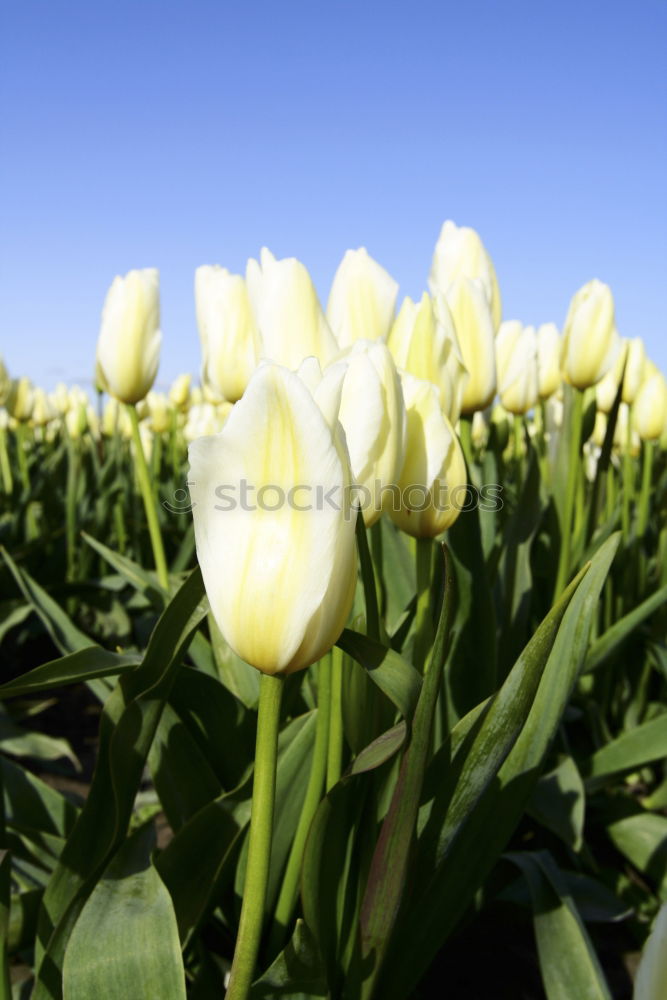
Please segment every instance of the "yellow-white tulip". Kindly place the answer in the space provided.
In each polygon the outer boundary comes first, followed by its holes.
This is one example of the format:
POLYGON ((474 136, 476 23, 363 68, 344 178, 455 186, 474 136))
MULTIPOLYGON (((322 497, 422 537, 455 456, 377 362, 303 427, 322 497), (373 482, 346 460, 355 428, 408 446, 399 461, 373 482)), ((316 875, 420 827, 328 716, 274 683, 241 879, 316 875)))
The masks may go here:
POLYGON ((498 376, 498 388, 501 402, 505 409, 514 414, 525 414, 536 405, 538 396, 537 338, 534 327, 522 325, 520 321, 504 321, 500 327, 496 340, 496 352, 498 376))
POLYGON ((646 356, 643 341, 640 337, 627 340, 627 350, 625 362, 625 372, 623 381, 622 400, 631 406, 634 402, 644 379, 646 366, 646 356))
POLYGON ((327 319, 340 347, 344 348, 358 340, 386 340, 393 320, 398 289, 398 284, 380 264, 370 257, 365 248, 346 251, 334 277, 327 306, 327 319))
POLYGON ((34 426, 42 427, 57 416, 57 412, 51 401, 44 390, 40 387, 36 387, 34 391, 31 417, 31 421, 34 426))
POLYGON ((347 454, 336 418, 329 423, 302 377, 277 364, 264 363, 253 374, 243 397, 234 407, 219 435, 195 440, 189 448, 191 491, 197 552, 212 612, 226 640, 243 659, 265 673, 289 673, 313 663, 333 645, 347 621, 356 582, 355 523, 350 494, 351 476, 347 454))
POLYGON ((560 336, 557 326, 553 323, 541 324, 537 331, 538 392, 541 399, 547 399, 557 391, 561 384, 560 358, 561 346, 560 336))
POLYGON ((196 312, 203 357, 202 380, 218 400, 222 398, 234 402, 241 397, 252 373, 257 366, 259 346, 258 334, 245 280, 242 276, 229 273, 225 268, 217 266, 200 266, 195 273, 195 294, 196 312))
POLYGON ((190 374, 181 374, 173 382, 169 390, 169 399, 172 405, 177 409, 183 411, 187 410, 190 402, 191 385, 192 377, 190 374))
POLYGON ((384 343, 358 340, 339 356, 345 363, 339 413, 339 418, 345 432, 353 476, 358 487, 358 496, 365 524, 369 527, 381 517, 384 489, 394 484, 403 464, 406 419, 400 378, 389 349, 384 343))
POLYGON ((338 351, 338 346, 326 320, 308 271, 301 262, 293 258, 278 260, 265 248, 260 253, 260 262, 253 259, 248 261, 246 276, 251 301, 260 336, 260 356, 272 360, 295 370, 307 356, 315 356, 322 365, 327 365, 338 351))
POLYGON ((420 378, 428 380, 439 388, 441 405, 450 422, 456 423, 460 415, 463 393, 468 377, 463 361, 451 313, 443 296, 435 301, 425 292, 418 304, 409 297, 404 299, 389 336, 388 345, 398 368, 420 378))
POLYGON ((617 419, 614 431, 614 447, 618 452, 622 453, 626 452, 635 457, 640 453, 640 438, 636 428, 631 419, 631 413, 629 405, 621 402, 617 415, 617 419))
POLYGON ((471 414, 490 405, 496 392, 495 335, 493 321, 486 292, 481 280, 462 277, 451 282, 445 297, 452 316, 464 367, 470 375, 464 388, 461 409, 462 414, 471 414))
POLYGON ((402 380, 407 419, 405 460, 395 488, 386 507, 393 521, 403 530, 415 537, 435 537, 453 524, 466 502, 467 475, 464 457, 453 427, 442 411, 438 391, 432 383, 404 372, 402 380))
POLYGON ((26 376, 21 376, 19 379, 12 379, 6 401, 6 407, 10 415, 16 420, 20 422, 25 422, 29 420, 32 414, 34 402, 35 391, 30 379, 26 376))
POLYGON ((439 292, 447 294, 450 285, 459 278, 479 279, 484 289, 491 312, 495 332, 500 325, 502 309, 500 293, 494 265, 477 232, 470 227, 457 227, 453 221, 447 220, 443 225, 435 249, 429 279, 430 288, 433 294, 439 292))
POLYGON ((159 278, 157 268, 129 271, 124 278, 117 275, 108 291, 102 313, 101 327, 97 347, 97 376, 105 390, 122 402, 135 404, 144 398, 152 386, 157 373, 162 335, 160 329, 159 278))
POLYGON ((667 381, 661 373, 656 372, 645 379, 636 397, 633 409, 633 417, 634 425, 641 439, 646 441, 659 439, 667 426, 667 381))
POLYGON ((615 326, 613 297, 609 287, 595 278, 582 287, 572 298, 564 327, 561 354, 561 367, 565 380, 579 389, 585 389, 598 383, 612 367, 621 348, 621 341, 615 326))
POLYGON ((606 414, 610 413, 618 391, 620 381, 623 374, 627 349, 626 343, 622 342, 621 347, 614 363, 610 369, 599 382, 595 384, 596 401, 597 409, 606 414))
POLYGON ((193 404, 189 409, 183 430, 184 439, 190 443, 198 438, 219 433, 235 404, 225 401, 221 403, 214 404, 205 401, 193 404))
POLYGON ((147 396, 148 410, 148 423, 153 433, 158 434, 164 433, 169 430, 171 423, 171 410, 168 399, 164 394, 151 391, 147 396))
POLYGON ((663 903, 655 919, 649 936, 645 943, 635 978, 633 996, 633 1000, 660 1000, 667 995, 667 903, 663 903))
POLYGON ((11 384, 11 379, 2 358, 0 356, 0 405, 4 405, 10 390, 11 384))

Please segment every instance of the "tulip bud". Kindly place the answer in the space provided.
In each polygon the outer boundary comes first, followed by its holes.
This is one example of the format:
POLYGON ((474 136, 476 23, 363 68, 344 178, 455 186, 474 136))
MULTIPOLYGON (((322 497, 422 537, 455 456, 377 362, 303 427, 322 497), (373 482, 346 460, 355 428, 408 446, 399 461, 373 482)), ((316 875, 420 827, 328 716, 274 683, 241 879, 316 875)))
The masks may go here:
POLYGON ((187 410, 190 402, 190 395, 192 376, 189 374, 180 374, 172 384, 169 391, 169 399, 172 405, 177 409, 183 411, 187 410))
POLYGON ((415 537, 435 537, 453 524, 466 500, 467 472, 461 447, 451 424, 441 409, 438 391, 432 383, 405 373, 402 378, 407 420, 405 460, 388 511, 393 521, 403 530, 415 537))
POLYGON ((513 414, 525 414, 536 404, 538 397, 537 341, 534 326, 524 326, 518 321, 507 321, 502 323, 496 339, 496 350, 499 390, 502 405, 513 414))
POLYGON ((253 259, 248 261, 246 276, 248 290, 261 340, 260 356, 280 363, 295 370, 306 357, 315 356, 322 365, 327 365, 338 351, 338 346, 325 318, 309 273, 301 262, 293 258, 278 260, 265 248, 261 251, 260 263, 253 259))
POLYGON ((538 392, 541 399, 547 399, 557 391, 561 384, 560 359, 561 344, 558 329, 554 323, 541 324, 537 331, 538 392))
POLYGON ((595 417, 595 421, 591 438, 593 444, 600 448, 603 446, 607 430, 608 418, 604 412, 598 410, 595 417))
POLYGON ((596 404, 599 410, 606 414, 610 413, 618 391, 620 381, 623 376, 627 350, 627 345, 622 341, 621 347, 614 363, 605 376, 595 385, 596 399, 596 404))
POLYGON ((97 348, 96 379, 105 390, 122 402, 135 404, 144 398, 152 386, 157 373, 162 335, 160 330, 159 277, 157 269, 130 270, 125 277, 116 276, 105 299, 97 348))
POLYGON ((386 340, 393 320, 398 289, 398 284, 381 265, 369 256, 365 248, 346 252, 335 274, 327 306, 327 319, 340 347, 344 348, 358 340, 386 340))
POLYGON ((580 390, 596 384, 612 368, 620 349, 621 344, 614 320, 614 303, 610 287, 595 279, 582 287, 572 298, 564 327, 561 354, 561 367, 565 380, 580 390))
POLYGON ((235 405, 220 434, 195 441, 189 446, 191 491, 197 553, 213 615, 224 637, 238 655, 263 672, 285 674, 304 668, 322 656, 336 641, 350 612, 356 581, 355 519, 350 496, 351 474, 339 424, 330 425, 302 378, 277 364, 265 363, 255 371, 241 400, 235 405))
POLYGON ((468 376, 461 355, 452 317, 446 302, 442 296, 436 302, 425 292, 417 305, 409 296, 405 298, 389 335, 388 345, 398 368, 420 378, 430 381, 439 389, 441 405, 450 422, 455 423, 459 418, 463 393, 468 376))
POLYGON ((439 238, 435 248, 429 280, 431 290, 434 295, 438 292, 448 295, 449 286, 459 278, 479 279, 483 287, 491 313, 494 332, 498 329, 501 319, 501 299, 496 274, 492 261, 476 231, 468 227, 457 227, 455 223, 449 220, 443 224, 439 238))
POLYGON ((641 338, 635 338, 627 341, 627 350, 622 395, 623 402, 632 405, 642 384, 645 374, 646 356, 643 342, 641 338))
POLYGON ((6 402, 6 407, 11 416, 16 420, 20 422, 25 422, 29 420, 31 416, 34 402, 34 388, 30 380, 25 376, 12 380, 6 402))
POLYGON ((634 425, 641 439, 646 441, 659 439, 667 425, 667 382, 661 373, 657 372, 644 380, 638 393, 633 408, 633 415, 634 425))
POLYGON ((31 418, 32 424, 37 427, 43 427, 57 415, 56 411, 46 393, 41 387, 37 387, 34 391, 31 418))
POLYGON ((169 429, 171 425, 171 412, 167 398, 162 394, 151 391, 147 396, 148 410, 148 420, 150 428, 154 434, 159 434, 166 433, 169 429))
POLYGON ((223 398, 233 402, 241 397, 258 360, 259 340, 246 283, 242 276, 231 274, 224 268, 217 266, 200 266, 195 273, 195 290, 196 312, 203 357, 202 379, 205 387, 209 387, 216 398, 223 398))
POLYGON ((455 280, 450 286, 445 297, 453 319, 463 363, 469 374, 469 378, 464 388, 461 410, 462 414, 471 414, 490 405, 496 393, 496 374, 494 325, 483 285, 480 281, 462 277, 455 280))
POLYGON ((192 405, 188 413, 183 430, 184 439, 190 443, 198 438, 219 433, 234 405, 226 401, 218 404, 212 404, 208 402, 200 402, 192 405))
POLYGON ((358 488, 358 496, 365 524, 369 527, 381 517, 384 490, 394 484, 403 464, 405 441, 405 410, 400 379, 390 352, 383 343, 358 340, 339 356, 346 364, 343 376, 339 418, 344 430, 350 457, 352 472, 358 488))

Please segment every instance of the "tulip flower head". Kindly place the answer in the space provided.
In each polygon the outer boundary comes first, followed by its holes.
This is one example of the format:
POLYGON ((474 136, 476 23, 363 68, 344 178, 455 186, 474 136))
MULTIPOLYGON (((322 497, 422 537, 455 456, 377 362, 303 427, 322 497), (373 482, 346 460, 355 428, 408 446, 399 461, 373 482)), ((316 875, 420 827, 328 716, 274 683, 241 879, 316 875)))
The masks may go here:
POLYGON ((343 436, 335 412, 340 383, 334 379, 322 380, 322 409, 315 398, 319 385, 311 389, 302 377, 275 363, 264 363, 253 373, 243 398, 233 407, 220 434, 195 440, 189 447, 191 492, 197 553, 213 615, 230 646, 251 665, 266 673, 289 673, 308 666, 332 646, 342 630, 351 606, 356 580, 355 518, 350 495, 351 473, 343 436))
POLYGON ((537 337, 533 326, 524 326, 518 321, 507 321, 502 323, 496 339, 496 349, 498 373, 499 393, 502 405, 511 413, 522 415, 528 413, 537 402, 538 392, 537 337))
POLYGON ((450 422, 455 423, 459 418, 464 389, 469 377, 463 361, 451 313, 443 296, 434 300, 425 292, 418 304, 409 297, 404 299, 389 336, 388 345, 398 368, 418 377, 432 382, 439 389, 441 405, 450 422))
POLYGON ((469 227, 458 227, 452 220, 447 220, 443 225, 435 248, 429 280, 430 289, 434 295, 440 292, 447 295, 451 284, 459 278, 468 278, 480 281, 485 293, 492 317, 494 333, 500 325, 502 309, 500 293, 494 265, 477 232, 469 227))
POLYGON ((132 270, 124 277, 116 276, 105 299, 97 348, 97 374, 103 388, 121 402, 135 404, 145 397, 153 384, 157 373, 162 335, 160 329, 159 278, 157 269, 150 268, 141 270, 132 270))
POLYGON ((203 354, 202 382, 219 402, 222 398, 234 403, 241 397, 258 362, 259 340, 246 283, 242 276, 231 274, 224 268, 217 266, 200 266, 195 273, 195 297, 197 321, 203 354))
POLYGON ((485 288, 481 280, 461 277, 454 280, 444 295, 452 316, 464 366, 469 374, 469 378, 464 388, 461 409, 462 414, 471 414, 490 405, 496 392, 495 329, 485 288))
POLYGON ((405 373, 402 378, 407 420, 405 460, 397 483, 396 500, 389 509, 390 517, 403 530, 417 538, 435 537, 453 524, 465 503, 467 473, 462 450, 452 425, 442 411, 438 391, 432 383, 405 373))
POLYGON ((402 468, 405 444, 405 410, 400 378, 388 347, 384 343, 358 340, 339 356, 345 364, 342 386, 339 418, 345 432, 352 470, 358 489, 362 512, 366 526, 370 526, 378 520, 382 512, 382 498, 385 488, 393 484, 402 468))
POLYGON ((635 400, 644 379, 646 367, 646 356, 643 341, 638 337, 627 341, 627 350, 622 395, 623 402, 632 405, 635 400))
POLYGON ((260 338, 259 354, 261 358, 273 360, 295 370, 307 356, 315 356, 323 366, 331 361, 339 348, 322 310, 316 291, 306 267, 294 258, 278 260, 265 247, 261 252, 259 262, 253 259, 248 260, 246 275, 248 290, 260 338))
POLYGON ((561 384, 560 359, 561 344, 558 328, 554 323, 541 324, 537 331, 538 392, 540 399, 547 399, 557 391, 561 384))
POLYGON ((638 392, 633 409, 633 421, 640 438, 645 441, 659 439, 667 426, 667 381, 661 373, 657 371, 645 379, 638 392))
POLYGON ((398 284, 381 265, 368 254, 365 248, 346 252, 334 276, 327 307, 327 320, 340 346, 344 348, 358 340, 386 340, 393 321, 398 288, 398 284))
POLYGON ((565 380, 579 389, 585 389, 598 383, 612 367, 621 348, 620 338, 615 326, 613 297, 609 286, 595 279, 581 288, 572 298, 564 327, 561 354, 561 367, 565 380))

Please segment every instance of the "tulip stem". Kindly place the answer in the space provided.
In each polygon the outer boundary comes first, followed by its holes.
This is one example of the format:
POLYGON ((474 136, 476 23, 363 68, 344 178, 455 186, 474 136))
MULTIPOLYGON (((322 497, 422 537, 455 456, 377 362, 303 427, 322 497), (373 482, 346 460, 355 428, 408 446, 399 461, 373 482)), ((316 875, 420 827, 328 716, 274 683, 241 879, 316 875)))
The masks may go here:
POLYGON ((371 557, 366 529, 361 510, 357 515, 356 528, 357 542, 366 609, 366 627, 367 635, 377 641, 380 637, 380 624, 377 595, 373 563, 371 557))
POLYGON ((628 413, 626 435, 626 440, 624 444, 623 465, 622 528, 625 542, 629 542, 631 519, 630 511, 634 493, 634 465, 631 454, 632 444, 632 433, 631 410, 628 406, 628 413))
POLYGON ((330 711, 331 707, 331 670, 327 658, 320 661, 317 670, 317 712, 315 741, 308 784, 296 832, 292 844, 275 912, 275 920, 269 942, 269 955, 277 953, 282 944, 296 905, 299 887, 299 880, 305 844, 312 820, 321 799, 327 771, 330 711))
POLYGON ((67 563, 66 578, 69 582, 75 579, 77 507, 77 495, 79 472, 79 463, 76 443, 68 433, 67 435, 67 468, 66 491, 66 543, 67 563))
POLYGON ((275 798, 277 751, 281 700, 285 676, 279 675, 261 674, 250 827, 243 898, 238 932, 229 983, 225 996, 226 1000, 245 1000, 249 993, 257 960, 264 916, 271 850, 275 798))
POLYGON ((330 711, 326 782, 327 792, 337 783, 340 778, 342 771, 343 743, 342 694, 342 669, 343 651, 335 645, 330 652, 330 711))
POLYGON ((647 528, 650 497, 650 489, 652 476, 653 454, 653 441, 646 439, 643 443, 641 489, 639 502, 637 534, 640 539, 643 536, 647 528))
POLYGON ((26 441, 25 426, 23 422, 19 421, 16 430, 17 458, 20 478, 22 486, 26 490, 30 490, 30 481, 25 447, 26 441))
POLYGON ((571 546, 573 527, 573 519, 578 480, 580 472, 580 460, 583 408, 583 392, 573 387, 571 394, 572 413, 569 428, 569 450, 566 488, 561 526, 561 541, 557 574, 553 598, 554 602, 559 596, 567 583, 570 572, 571 546))
POLYGON ((427 656, 432 643, 433 635, 433 625, 431 611, 431 570, 433 546, 431 538, 416 538, 416 578, 417 582, 416 609, 414 628, 413 664, 418 671, 423 672, 425 667, 427 656))
POLYGON ((5 427, 0 427, 0 468, 2 476, 4 492, 9 495, 13 492, 13 479, 7 449, 7 437, 5 427))
POLYGON ((157 574, 160 585, 165 591, 169 591, 169 577, 157 512, 157 500, 151 482, 140 433, 138 415, 134 405, 126 405, 130 419, 135 450, 137 476, 143 500, 152 546, 157 574))

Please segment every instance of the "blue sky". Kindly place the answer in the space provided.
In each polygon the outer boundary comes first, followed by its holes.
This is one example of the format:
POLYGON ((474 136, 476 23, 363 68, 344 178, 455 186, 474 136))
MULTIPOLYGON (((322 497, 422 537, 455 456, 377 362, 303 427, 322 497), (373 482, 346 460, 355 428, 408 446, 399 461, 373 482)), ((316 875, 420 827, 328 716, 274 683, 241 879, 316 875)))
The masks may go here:
POLYGON ((422 292, 440 224, 446 218, 478 228, 497 266, 506 318, 563 323, 570 295, 592 276, 609 282, 615 294, 620 333, 644 337, 651 355, 667 371, 665 303, 667 267, 667 4, 664 0, 559 0, 470 0, 463 2, 225 2, 5 0, 0 22, 0 122, 2 193, 0 212, 0 351, 10 368, 50 387, 59 379, 85 381, 92 372, 101 305, 112 277, 133 267, 156 266, 161 270, 163 355, 158 382, 165 384, 182 369, 197 372, 200 364, 192 294, 194 267, 215 262, 239 271, 264 243, 279 255, 297 255, 308 265, 323 299, 344 249, 364 245, 399 280, 404 295, 422 292))

